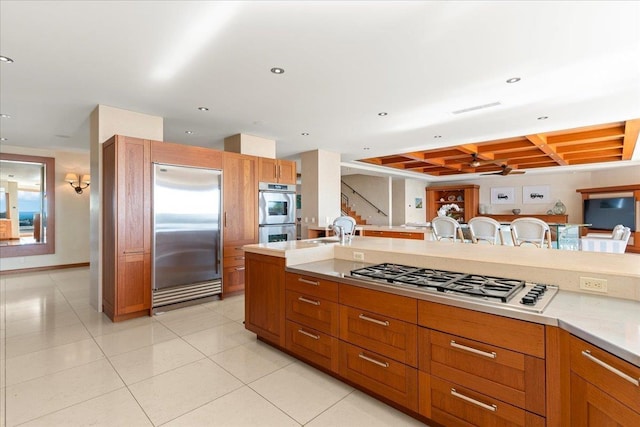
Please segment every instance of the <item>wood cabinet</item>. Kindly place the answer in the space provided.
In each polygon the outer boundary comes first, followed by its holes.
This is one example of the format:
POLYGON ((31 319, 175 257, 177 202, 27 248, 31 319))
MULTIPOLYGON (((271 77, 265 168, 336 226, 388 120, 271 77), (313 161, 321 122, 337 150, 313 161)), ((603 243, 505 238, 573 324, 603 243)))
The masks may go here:
POLYGON ((378 237, 395 238, 399 238, 419 240, 425 240, 425 232, 395 231, 373 230, 367 230, 363 229, 362 235, 368 237, 378 237))
POLYGON ((570 361, 571 371, 570 388, 571 425, 576 427, 625 426, 640 426, 640 388, 638 384, 640 380, 640 367, 631 364, 601 349, 578 338, 570 336, 570 361))
POLYGON ((115 136, 104 143, 103 150, 103 288, 103 310, 113 322, 151 314, 151 219, 150 212, 151 204, 150 141, 141 139, 121 136, 115 136))
POLYGON ((223 297, 233 293, 241 292, 244 288, 245 278, 245 271, 243 245, 258 242, 258 214, 257 210, 258 196, 257 166, 258 158, 241 154, 224 152, 223 157, 223 292, 223 297))
POLYGON ((522 321, 419 300, 418 307, 419 337, 420 397, 427 397, 425 402, 420 402, 420 413, 446 426, 487 425, 499 425, 544 426, 546 411, 545 388, 545 331, 542 325, 522 321))
POLYGON ((417 303, 415 299, 348 285, 340 285, 339 291, 340 313, 340 358, 339 371, 342 376, 361 385, 374 393, 414 411, 418 409, 417 376, 417 303))
POLYGON ((338 372, 338 335, 339 313, 337 301, 338 297, 338 284, 333 282, 291 273, 286 273, 286 306, 285 310, 287 320, 285 345, 288 350, 300 357, 329 371, 338 372))
POLYGON ((296 184, 297 179, 296 170, 296 165, 295 161, 290 161, 277 159, 265 158, 260 157, 259 160, 259 182, 279 183, 286 184, 296 184))
POLYGON ((0 240, 8 240, 13 238, 12 233, 12 220, 10 219, 6 219, 2 218, 4 219, 0 219, 0 240))
POLYGON ((281 347, 285 347, 285 258, 248 253, 245 260, 245 279, 245 327, 264 339, 281 347))
POLYGON ((463 211, 459 212, 452 211, 452 216, 461 222, 466 223, 472 218, 478 214, 479 194, 479 186, 475 185, 459 185, 455 186, 427 187, 426 192, 427 208, 425 221, 429 221, 438 215, 438 210, 444 205, 451 204, 455 204, 463 211))

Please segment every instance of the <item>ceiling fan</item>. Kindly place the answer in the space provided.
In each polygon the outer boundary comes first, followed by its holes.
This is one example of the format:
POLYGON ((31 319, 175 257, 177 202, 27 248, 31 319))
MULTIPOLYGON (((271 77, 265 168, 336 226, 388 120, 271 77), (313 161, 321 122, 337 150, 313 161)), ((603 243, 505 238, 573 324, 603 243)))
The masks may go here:
POLYGON ((503 159, 483 160, 478 158, 478 154, 476 153, 472 153, 472 160, 469 164, 469 166, 475 168, 483 165, 496 163, 497 164, 506 162, 509 159, 503 159))
POLYGON ((507 165, 508 164, 502 164, 501 166, 502 170, 498 172, 480 174, 483 175, 499 175, 506 176, 512 174, 522 174, 526 173, 525 171, 515 170, 507 165))

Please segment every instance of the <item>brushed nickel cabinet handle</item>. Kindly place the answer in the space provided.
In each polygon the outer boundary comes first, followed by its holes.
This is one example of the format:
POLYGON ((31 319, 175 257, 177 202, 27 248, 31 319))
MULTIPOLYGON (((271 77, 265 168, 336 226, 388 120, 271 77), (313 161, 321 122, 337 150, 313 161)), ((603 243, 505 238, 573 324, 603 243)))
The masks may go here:
POLYGON ((236 257, 233 259, 238 260, 243 260, 246 258, 244 257, 236 257))
POLYGON ((375 364, 384 368, 388 368, 389 367, 389 363, 387 362, 382 362, 367 356, 365 354, 361 353, 358 356, 358 357, 371 363, 375 364))
POLYGON ((227 213, 225 210, 224 215, 224 225, 226 228, 227 224, 227 213))
POLYGON ((298 278, 298 281, 302 283, 308 284, 316 286, 319 286, 319 282, 317 281, 313 281, 302 278, 298 278))
POLYGON ((241 271, 245 270, 245 267, 236 267, 235 270, 237 271, 241 271))
POLYGON ((374 319, 363 314, 358 315, 359 319, 367 321, 373 323, 383 326, 389 326, 389 321, 383 321, 375 319, 374 319))
POLYGON ((320 336, 318 335, 312 334, 301 329, 298 329, 298 333, 302 334, 316 340, 319 340, 320 338, 320 336))
POLYGON ((316 301, 312 300, 302 297, 298 297, 298 299, 299 301, 314 305, 318 306, 320 305, 320 301, 316 301))
POLYGON ((493 404, 489 405, 464 395, 457 392, 455 388, 451 388, 451 395, 483 408, 489 410, 493 412, 497 411, 497 405, 493 404))
POLYGON ((455 340, 451 340, 450 345, 452 347, 462 350, 466 351, 486 357, 495 359, 498 355, 494 352, 491 352, 491 353, 476 349, 463 345, 456 343, 455 340))
POLYGON ((636 386, 640 386, 640 379, 636 379, 601 360, 593 356, 589 350, 583 350, 582 355, 586 357, 590 360, 611 372, 615 374, 628 381, 636 386))

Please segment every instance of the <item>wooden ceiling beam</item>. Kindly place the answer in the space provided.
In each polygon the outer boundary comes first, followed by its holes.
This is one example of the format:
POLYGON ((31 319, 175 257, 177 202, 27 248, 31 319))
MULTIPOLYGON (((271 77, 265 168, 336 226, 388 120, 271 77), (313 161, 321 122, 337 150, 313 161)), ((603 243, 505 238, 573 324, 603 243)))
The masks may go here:
POLYGON ((587 164, 596 163, 602 163, 606 162, 619 161, 621 157, 617 156, 619 157, 612 157, 593 159, 580 159, 571 161, 570 164, 573 165, 587 164))
POLYGON ((548 136, 548 144, 554 144, 572 143, 581 142, 593 142, 619 138, 623 138, 625 134, 625 125, 619 125, 602 129, 584 131, 580 132, 565 133, 561 135, 548 136))
POLYGON ((565 155, 564 157, 566 161, 571 162, 572 160, 583 159, 590 159, 594 162, 597 162, 599 158, 616 157, 622 160, 623 151, 621 147, 617 149, 612 149, 596 151, 584 152, 570 153, 565 155))
POLYGON ((636 119, 634 120, 628 120, 625 125, 625 131, 623 153, 622 160, 629 160, 631 159, 637 143, 640 131, 640 119, 636 119))
POLYGON ((549 158, 556 162, 560 166, 569 164, 563 159, 562 155, 557 152, 555 145, 548 144, 546 136, 542 134, 535 134, 533 135, 527 135, 526 138, 532 143, 537 146, 537 148, 549 156, 549 158))
POLYGON ((585 143, 557 146, 557 152, 561 154, 565 154, 577 152, 585 152, 622 147, 622 141, 619 139, 615 140, 611 140, 599 142, 585 143))
POLYGON ((530 148, 531 144, 530 142, 523 138, 515 141, 504 143, 489 143, 478 145, 479 154, 482 154, 506 152, 519 149, 526 149, 530 148))
POLYGON ((382 157, 381 160, 381 164, 384 165, 403 163, 413 160, 403 156, 390 156, 386 157, 382 157))

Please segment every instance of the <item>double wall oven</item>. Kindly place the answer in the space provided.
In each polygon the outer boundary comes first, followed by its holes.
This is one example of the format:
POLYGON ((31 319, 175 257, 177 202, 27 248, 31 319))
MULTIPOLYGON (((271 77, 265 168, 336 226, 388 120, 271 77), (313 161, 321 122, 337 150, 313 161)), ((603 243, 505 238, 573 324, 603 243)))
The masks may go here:
POLYGON ((296 239, 295 209, 296 209, 296 185, 269 183, 259 183, 259 243, 267 243, 294 240, 296 239))

